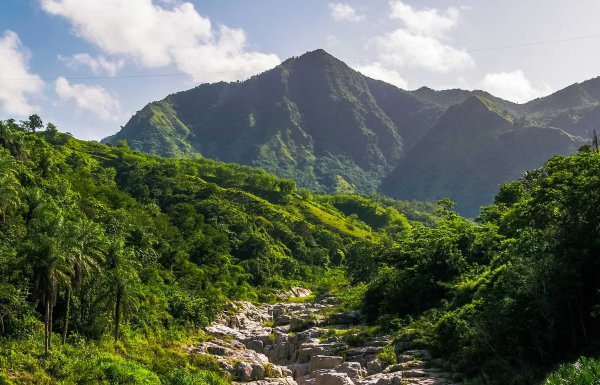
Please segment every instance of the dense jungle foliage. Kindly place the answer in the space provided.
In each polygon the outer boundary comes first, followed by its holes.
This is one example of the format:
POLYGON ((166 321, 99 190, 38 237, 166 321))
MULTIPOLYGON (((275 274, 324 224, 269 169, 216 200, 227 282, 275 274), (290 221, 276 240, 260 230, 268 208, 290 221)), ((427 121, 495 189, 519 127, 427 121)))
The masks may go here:
MULTIPOLYGON (((464 219, 452 211, 452 201, 440 201, 440 219, 434 226, 413 225, 409 235, 400 239, 390 248, 375 246, 354 254, 346 263, 355 283, 367 283, 363 307, 369 322, 378 322, 398 332, 415 336, 437 356, 445 358, 448 367, 476 383, 495 384, 535 384, 557 363, 575 360, 580 354, 596 356, 600 353, 600 209, 600 155, 596 149, 584 145, 576 155, 554 157, 541 168, 526 173, 518 180, 501 186, 493 205, 483 208, 476 224, 464 219)), ((584 359, 575 366, 563 367, 548 379, 548 384, 597 384, 600 379, 598 361, 584 359), (573 377, 560 379, 562 375, 579 375, 577 368, 587 368, 587 381, 577 382, 573 377)))
MULTIPOLYGON (((181 376, 221 377, 198 370, 214 368, 209 362, 193 363, 181 347, 202 337, 201 327, 206 325, 229 299, 272 300, 274 291, 300 284, 314 287, 343 265, 346 254, 356 242, 375 243, 398 236, 412 226, 398 209, 411 203, 373 203, 363 212, 339 211, 332 203, 305 190, 297 192, 294 182, 272 176, 261 170, 203 159, 165 159, 131 151, 124 142, 114 147, 75 139, 49 124, 44 132, 40 117, 34 116, 21 124, 11 120, 0 122, 0 336, 0 383, 174 383, 185 383, 172 378, 174 368, 181 368, 181 376)), ((433 215, 427 206, 416 205, 410 213, 427 217, 433 215)), ((364 198, 348 196, 346 201, 364 198)))
POLYGON ((203 159, 166 159, 133 151, 124 142, 111 146, 77 140, 48 124, 43 132, 41 119, 33 115, 27 122, 0 121, 0 384, 225 384, 231 381, 217 370, 216 362, 187 353, 186 348, 207 337, 201 330, 229 300, 271 301, 275 292, 297 284, 332 291, 350 283, 368 322, 396 335, 399 341, 406 335, 427 348, 467 384, 594 384, 599 374, 600 330, 600 187, 600 155, 596 148, 583 147, 577 155, 556 157, 516 181, 502 185, 493 205, 483 208, 476 223, 454 213, 452 201, 442 200, 436 205, 353 195, 313 195, 309 190, 297 190, 294 182, 269 175, 262 170, 203 159))

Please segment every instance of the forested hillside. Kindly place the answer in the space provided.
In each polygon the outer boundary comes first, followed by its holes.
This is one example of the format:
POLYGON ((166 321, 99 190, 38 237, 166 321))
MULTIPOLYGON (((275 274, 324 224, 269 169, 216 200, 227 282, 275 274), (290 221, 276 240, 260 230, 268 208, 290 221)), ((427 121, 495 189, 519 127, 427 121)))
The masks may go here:
MULTIPOLYGON (((410 229, 409 221, 390 203, 370 203, 371 209, 355 215, 351 208, 344 213, 307 191, 296 191, 295 182, 274 177, 261 170, 202 159, 165 159, 132 151, 123 143, 113 147, 79 140, 58 132, 51 123, 40 133, 41 120, 34 116, 20 125, 11 120, 0 123, 0 337, 4 340, 0 356, 0 383, 126 383, 125 378, 148 378, 176 384, 174 368, 181 368, 180 376, 209 375, 197 369, 211 369, 210 363, 196 362, 177 348, 177 341, 200 337, 199 328, 207 325, 227 300, 270 300, 274 292, 300 283, 311 287, 327 281, 328 273, 343 265, 346 252, 358 241, 378 242, 383 238, 396 237, 410 229)), ((433 215, 416 207, 411 215, 433 215)))
MULTIPOLYGON (((595 147, 583 146, 575 156, 555 156, 544 165, 501 187, 492 205, 484 208, 475 223, 455 213, 450 199, 431 204, 353 195, 316 195, 261 170, 199 158, 166 159, 133 151, 123 142, 113 146, 77 140, 50 125, 43 131, 38 117, 18 124, 12 120, 0 122, 0 384, 225 384, 231 380, 212 359, 191 352, 184 347, 210 338, 202 330, 229 301, 243 299, 259 302, 272 301, 276 292, 299 285, 340 296, 348 308, 360 309, 371 333, 391 335, 398 350, 408 343, 429 349, 439 365, 454 373, 456 381, 475 384, 562 384, 599 376, 600 330, 600 240, 596 231, 600 218, 600 155, 595 147)), ((363 338, 350 329, 335 335, 342 339, 363 338)), ((386 359, 393 363, 395 354, 391 349, 386 359)))
MULTIPOLYGON (((368 320, 398 332, 398 341, 405 341, 408 336, 429 347, 435 356, 444 358, 447 367, 464 374, 465 379, 477 384, 539 384, 547 371, 560 362, 573 361, 581 354, 597 357, 600 352, 600 241, 597 225, 600 220, 600 155, 596 147, 583 146, 577 155, 553 157, 543 167, 528 172, 516 181, 502 185, 491 206, 483 208, 476 223, 464 219, 453 211, 451 201, 441 202, 441 219, 434 227, 413 226, 410 236, 401 239, 390 248, 367 248, 346 262, 353 282, 364 287, 363 309, 368 320)), ((600 376, 600 362, 583 358, 573 365, 564 365, 547 379, 546 384, 596 384, 600 376)))

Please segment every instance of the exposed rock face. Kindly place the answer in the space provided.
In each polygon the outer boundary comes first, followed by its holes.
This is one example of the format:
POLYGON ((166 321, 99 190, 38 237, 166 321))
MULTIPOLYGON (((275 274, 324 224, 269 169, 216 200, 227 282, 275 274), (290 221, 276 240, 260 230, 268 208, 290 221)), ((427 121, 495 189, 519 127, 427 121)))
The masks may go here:
MULTIPOLYGON (((348 313, 331 316, 326 320, 319 312, 332 305, 332 299, 326 299, 318 303, 285 303, 256 306, 247 302, 238 302, 225 312, 206 330, 215 337, 212 341, 189 347, 191 353, 212 355, 217 359, 222 369, 230 373, 235 381, 253 385, 402 385, 406 384, 427 385, 452 385, 448 375, 438 370, 426 367, 431 358, 425 350, 409 350, 413 344, 408 340, 396 342, 397 364, 389 365, 380 361, 377 357, 379 352, 391 343, 387 336, 366 339, 363 345, 351 347, 338 337, 323 338, 327 330, 321 326, 326 324, 346 325, 360 321, 360 314, 348 313)), ((304 296, 312 294, 305 289, 296 288, 282 297, 304 296)))

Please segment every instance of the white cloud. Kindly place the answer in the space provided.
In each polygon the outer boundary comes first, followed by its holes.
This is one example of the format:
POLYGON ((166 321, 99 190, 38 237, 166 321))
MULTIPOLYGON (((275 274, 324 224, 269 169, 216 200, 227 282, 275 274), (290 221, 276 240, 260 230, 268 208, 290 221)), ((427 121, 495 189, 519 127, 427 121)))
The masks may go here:
POLYGON ((68 80, 63 77, 59 77, 55 83, 55 90, 61 100, 66 101, 73 101, 80 108, 92 112, 104 120, 117 120, 121 118, 120 113, 120 106, 117 100, 107 91, 103 87, 80 84, 71 84, 68 80))
POLYGON ((40 77, 29 72, 28 63, 30 59, 30 55, 26 48, 22 46, 18 36, 15 32, 8 30, 0 38, 0 110, 7 114, 21 116, 26 116, 35 112, 36 107, 31 103, 31 98, 33 98, 43 90, 44 83, 40 77))
POLYGON ((452 7, 448 8, 445 12, 441 12, 436 9, 427 8, 420 10, 416 10, 411 6, 400 1, 391 1, 390 6, 392 11, 390 17, 393 19, 398 19, 403 21, 407 30, 416 34, 428 36, 442 36, 448 31, 457 26, 460 15, 459 9, 452 7))
POLYGON ((267 69, 281 63, 276 55, 246 50, 246 35, 243 30, 229 28, 224 26, 214 29, 209 18, 200 15, 191 3, 163 2, 155 4, 150 0, 108 0, 100 1, 62 0, 40 0, 43 8, 46 12, 66 18, 72 25, 76 35, 94 44, 106 54, 114 56, 119 55, 134 60, 138 65, 148 68, 157 68, 174 64, 183 72, 200 81, 237 80, 267 69))
POLYGON ((454 47, 450 41, 449 34, 459 23, 462 9, 452 7, 442 10, 429 8, 417 9, 401 1, 390 1, 389 5, 391 10, 390 19, 402 21, 402 26, 384 34, 370 39, 369 46, 374 49, 375 61, 370 65, 375 67, 379 71, 394 72, 399 73, 402 69, 407 67, 424 69, 439 73, 447 73, 474 67, 475 63, 470 54, 465 49, 454 47))
POLYGON ((467 52, 455 48, 442 42, 437 38, 429 36, 414 34, 404 29, 399 29, 382 36, 378 37, 373 40, 378 52, 379 60, 388 66, 394 68, 398 68, 406 66, 424 68, 428 69, 435 72, 446 73, 456 70, 460 70, 474 66, 474 62, 471 56, 467 52))
POLYGON ((341 21, 358 22, 364 19, 364 15, 358 14, 355 9, 351 6, 347 4, 343 3, 329 3, 328 5, 332 16, 335 21, 341 21))
POLYGON ((480 83, 480 86, 485 90, 498 97, 515 102, 520 103, 526 102, 535 98, 550 94, 553 90, 546 84, 541 88, 534 87, 526 77, 523 71, 519 69, 511 72, 506 72, 488 73, 480 83))
POLYGON ((103 56, 94 57, 86 53, 81 53, 68 57, 64 57, 59 54, 59 59, 66 63, 70 68, 76 68, 82 65, 89 68, 94 75, 106 74, 112 76, 116 75, 120 69, 124 66, 125 62, 123 59, 114 60, 110 60, 103 56))
POLYGON ((403 79, 399 73, 393 70, 388 69, 384 67, 379 62, 375 62, 369 65, 359 66, 355 66, 355 69, 365 75, 370 77, 374 79, 381 80, 394 85, 398 87, 403 89, 407 89, 408 87, 407 81, 403 79))

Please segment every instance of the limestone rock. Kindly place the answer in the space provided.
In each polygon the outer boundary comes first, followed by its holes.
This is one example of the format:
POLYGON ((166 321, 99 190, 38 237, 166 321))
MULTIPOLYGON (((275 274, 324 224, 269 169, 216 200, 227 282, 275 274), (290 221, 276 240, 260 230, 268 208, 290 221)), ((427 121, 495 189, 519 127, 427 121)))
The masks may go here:
POLYGON ((244 381, 249 381, 253 379, 253 369, 252 365, 246 362, 239 362, 235 365, 233 374, 235 378, 244 381))
POLYGON ((367 370, 363 369, 360 363, 356 362, 345 362, 335 368, 337 372, 345 373, 353 380, 359 379, 367 375, 367 370))
POLYGON ((383 371, 383 367, 382 363, 378 359, 374 359, 374 360, 367 362, 366 366, 368 374, 372 374, 379 373, 383 371))
POLYGON ((315 372, 319 370, 328 369, 333 369, 342 364, 344 360, 342 356, 333 356, 317 355, 311 357, 309 363, 309 370, 311 373, 315 372))
POLYGON ((351 325, 360 323, 361 319, 359 311, 344 312, 346 313, 335 314, 329 317, 326 324, 333 325, 351 325))
POLYGON ((264 353, 264 345, 263 341, 259 340, 252 340, 248 342, 247 347, 248 349, 253 350, 259 353, 264 353))
POLYGON ((315 385, 354 385, 354 383, 347 374, 327 371, 317 372, 315 376, 315 385))
POLYGON ((309 363, 297 363, 289 366, 287 367, 292 371, 292 375, 294 378, 298 378, 303 377, 309 374, 310 370, 309 369, 309 363))

